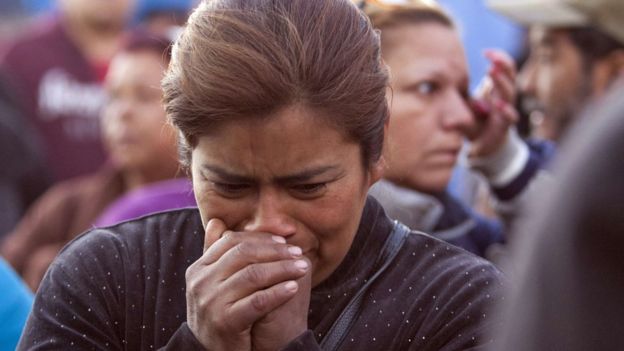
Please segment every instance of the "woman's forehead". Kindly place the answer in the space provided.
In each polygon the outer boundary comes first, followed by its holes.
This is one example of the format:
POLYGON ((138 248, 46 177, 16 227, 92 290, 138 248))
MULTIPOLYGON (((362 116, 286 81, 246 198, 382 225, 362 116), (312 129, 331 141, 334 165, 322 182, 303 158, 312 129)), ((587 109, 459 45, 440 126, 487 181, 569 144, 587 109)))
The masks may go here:
POLYGON ((464 51, 458 35, 454 29, 436 24, 421 24, 401 27, 392 30, 393 34, 389 34, 388 38, 395 36, 390 45, 384 48, 383 56, 391 71, 393 81, 402 80, 416 80, 424 78, 443 77, 447 80, 454 81, 467 80, 468 70, 464 51))
POLYGON ((251 144, 264 142, 273 145, 280 142, 297 141, 301 138, 326 139, 333 139, 334 134, 345 135, 344 131, 339 122, 340 116, 320 109, 309 108, 298 104, 293 104, 268 114, 252 115, 229 119, 224 119, 210 124, 210 129, 199 133, 200 137, 205 136, 206 142, 210 139, 216 140, 228 136, 227 140, 241 142, 247 139, 251 144), (232 138, 235 134, 236 138, 232 138))
POLYGON ((199 137, 193 152, 193 164, 197 166, 213 165, 241 174, 263 174, 267 176, 287 176, 315 168, 341 165, 354 154, 359 156, 359 145, 344 138, 343 133, 324 118, 304 108, 288 108, 266 118, 249 118, 223 122, 209 134, 199 137))

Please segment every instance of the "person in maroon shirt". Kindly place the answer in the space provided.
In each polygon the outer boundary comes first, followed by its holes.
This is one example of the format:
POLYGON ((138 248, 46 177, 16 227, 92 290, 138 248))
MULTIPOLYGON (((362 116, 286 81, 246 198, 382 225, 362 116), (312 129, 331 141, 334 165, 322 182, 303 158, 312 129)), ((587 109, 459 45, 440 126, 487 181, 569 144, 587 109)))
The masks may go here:
POLYGON ((106 159, 101 143, 98 120, 100 109, 105 101, 105 95, 101 86, 109 61, 118 48, 134 4, 133 0, 92 1, 88 0, 59 0, 58 13, 54 18, 47 19, 7 46, 0 55, 0 76, 5 78, 10 92, 17 97, 16 111, 34 131, 40 142, 46 166, 56 182, 95 171, 106 159))
MULTIPOLYGON (((178 173, 178 163, 175 131, 167 124, 159 84, 169 60, 170 41, 155 34, 137 30, 128 34, 127 40, 111 63, 105 86, 109 98, 102 114, 102 126, 103 138, 110 161, 96 172, 55 184, 32 205, 16 226, 0 244, 0 254, 21 274, 28 285, 35 291, 48 266, 63 245, 91 226, 99 215, 120 196, 143 187, 174 178, 178 173)), ((173 203, 166 202, 160 208, 172 208, 173 203)))

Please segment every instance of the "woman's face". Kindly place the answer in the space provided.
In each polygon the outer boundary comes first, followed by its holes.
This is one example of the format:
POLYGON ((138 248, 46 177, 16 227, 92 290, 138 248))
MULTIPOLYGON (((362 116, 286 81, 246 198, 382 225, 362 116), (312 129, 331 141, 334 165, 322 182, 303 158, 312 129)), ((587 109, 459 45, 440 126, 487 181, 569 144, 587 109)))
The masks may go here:
POLYGON ((267 118, 251 118, 223 123, 206 135, 199 137, 197 146, 193 150, 191 164, 194 190, 204 226, 212 217, 222 219, 230 230, 265 232, 285 237, 288 243, 299 246, 310 260, 313 268, 312 283, 316 285, 328 277, 336 268, 345 256, 351 244, 359 224, 368 189, 379 177, 378 165, 369 170, 363 168, 359 144, 348 140, 340 132, 325 122, 326 117, 312 110, 292 105, 267 118))
POLYGON ((388 165, 384 177, 400 185, 420 191, 434 193, 442 191, 446 188, 463 142, 462 130, 474 122, 472 113, 467 102, 468 80, 466 61, 458 35, 454 30, 435 23, 406 25, 382 31, 383 56, 391 72, 391 89, 388 93, 390 105, 390 120, 388 134, 388 147, 385 154, 388 165))
POLYGON ((138 169, 148 171, 160 168, 169 170, 173 165, 177 165, 175 132, 166 122, 165 111, 161 101, 162 97, 160 82, 164 74, 165 64, 160 56, 154 52, 147 50, 143 50, 119 54, 112 61, 106 80, 106 88, 109 95, 109 101, 104 110, 103 119, 103 129, 105 142, 111 158, 116 165, 123 169, 138 169))

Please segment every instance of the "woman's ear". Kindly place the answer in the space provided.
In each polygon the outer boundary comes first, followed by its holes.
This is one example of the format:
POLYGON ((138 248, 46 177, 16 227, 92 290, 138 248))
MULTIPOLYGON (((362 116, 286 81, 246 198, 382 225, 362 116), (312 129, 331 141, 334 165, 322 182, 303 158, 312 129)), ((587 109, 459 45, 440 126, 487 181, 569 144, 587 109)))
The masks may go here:
POLYGON ((389 118, 387 118, 384 124, 383 139, 383 148, 381 153, 382 155, 371 167, 370 173, 369 186, 371 186, 376 182, 382 178, 387 167, 387 164, 385 154, 385 150, 387 147, 387 135, 389 123, 389 118))
POLYGON ((369 187, 382 178, 385 170, 387 168, 387 164, 384 156, 381 156, 378 161, 377 161, 371 166, 369 183, 369 187))

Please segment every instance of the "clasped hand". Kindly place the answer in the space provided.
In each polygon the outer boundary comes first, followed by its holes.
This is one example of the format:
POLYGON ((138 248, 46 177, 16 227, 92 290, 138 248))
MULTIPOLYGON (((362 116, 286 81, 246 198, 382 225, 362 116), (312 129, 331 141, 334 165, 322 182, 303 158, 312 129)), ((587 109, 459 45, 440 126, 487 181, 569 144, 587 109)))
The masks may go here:
POLYGON ((309 260, 303 256, 300 247, 288 245, 283 237, 261 232, 231 232, 220 219, 211 219, 206 227, 203 255, 186 270, 187 323, 198 341, 208 350, 279 350, 306 330, 311 287, 311 269, 309 260))

